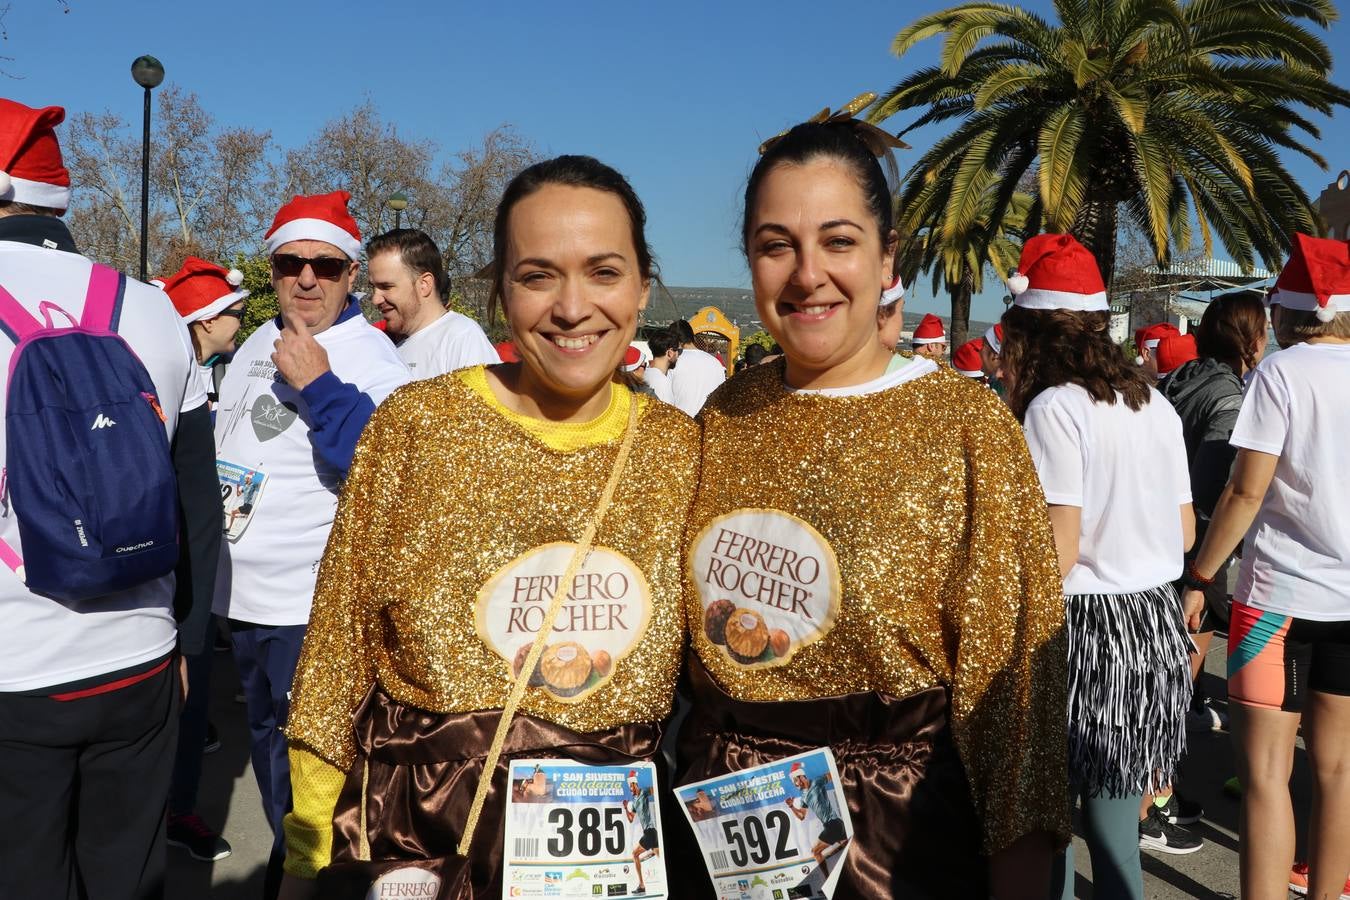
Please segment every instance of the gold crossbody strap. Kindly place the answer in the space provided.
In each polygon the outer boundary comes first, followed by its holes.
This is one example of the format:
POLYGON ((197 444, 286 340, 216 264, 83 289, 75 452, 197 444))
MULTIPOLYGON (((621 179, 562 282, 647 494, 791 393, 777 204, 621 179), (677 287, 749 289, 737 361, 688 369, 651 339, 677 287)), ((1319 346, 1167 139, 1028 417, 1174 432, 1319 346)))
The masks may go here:
POLYGON ((560 580, 545 614, 540 628, 504 706, 493 740, 485 760, 483 772, 478 784, 458 850, 459 855, 467 856, 496 767, 504 747, 511 723, 527 688, 530 675, 537 665, 573 582, 590 552, 599 526, 612 501, 632 447, 636 430, 638 396, 630 397, 629 417, 626 430, 607 483, 590 521, 578 542, 578 546, 560 580))

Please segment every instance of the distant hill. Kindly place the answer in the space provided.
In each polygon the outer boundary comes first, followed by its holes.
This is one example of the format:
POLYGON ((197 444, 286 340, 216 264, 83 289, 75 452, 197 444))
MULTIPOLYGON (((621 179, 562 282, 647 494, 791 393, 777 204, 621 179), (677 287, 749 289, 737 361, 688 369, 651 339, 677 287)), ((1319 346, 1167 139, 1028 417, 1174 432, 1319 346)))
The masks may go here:
MULTIPOLYGON (((679 318, 689 318, 700 308, 711 305, 720 309, 747 335, 763 329, 754 304, 753 292, 747 288, 657 286, 654 290, 646 312, 646 321, 651 324, 659 324, 679 318)), ((905 312, 904 317, 904 332, 912 332, 924 314, 905 312)), ((970 336, 982 336, 991 323, 970 321, 970 336)), ((949 316, 940 315, 945 327, 951 326, 949 316)))

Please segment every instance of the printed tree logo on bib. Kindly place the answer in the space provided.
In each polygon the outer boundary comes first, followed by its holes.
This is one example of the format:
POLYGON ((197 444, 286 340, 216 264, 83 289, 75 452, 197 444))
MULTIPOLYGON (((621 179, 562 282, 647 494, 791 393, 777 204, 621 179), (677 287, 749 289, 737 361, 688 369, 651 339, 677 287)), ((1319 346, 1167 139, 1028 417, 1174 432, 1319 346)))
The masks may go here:
POLYGON ((714 519, 696 536, 690 558, 693 579, 704 611, 703 634, 733 661, 744 666, 776 666, 786 664, 799 649, 822 638, 833 627, 842 594, 840 572, 834 552, 823 536, 805 521, 782 511, 763 509, 741 509, 714 519))
MULTIPOLYGON (((646 630, 651 614, 651 591, 644 575, 630 559, 614 550, 594 546, 572 584, 530 683, 564 702, 577 702, 609 680, 618 664, 632 651, 646 630)), ((561 542, 540 546, 516 558, 493 575, 476 596, 475 625, 480 638, 510 666, 513 676, 517 676, 543 622, 544 614, 578 545, 561 542)))

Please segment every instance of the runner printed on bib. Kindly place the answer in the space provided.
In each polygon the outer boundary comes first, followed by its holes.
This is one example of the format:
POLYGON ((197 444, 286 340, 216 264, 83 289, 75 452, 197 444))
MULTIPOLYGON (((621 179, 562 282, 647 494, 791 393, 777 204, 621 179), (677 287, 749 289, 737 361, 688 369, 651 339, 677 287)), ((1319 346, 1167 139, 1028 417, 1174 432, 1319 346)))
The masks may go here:
MULTIPOLYGON (((579 702, 608 679, 646 632, 651 613, 651 591, 643 573, 627 557, 611 549, 594 546, 574 580, 537 667, 530 677, 530 686, 543 688, 554 698, 567 703, 579 702)), ((561 542, 538 547, 518 557, 495 574, 478 593, 474 620, 480 638, 503 659, 517 678, 543 620, 544 614, 577 545, 561 542)))
POLYGON ((510 784, 505 821, 503 898, 557 897, 660 898, 668 895, 654 763, 642 762, 627 765, 597 766, 555 759, 512 761, 509 768, 510 784))
POLYGON ((799 649, 824 637, 834 625, 842 593, 842 582, 836 557, 827 540, 806 521, 775 509, 741 509, 714 519, 696 537, 690 557, 691 574, 704 610, 704 635, 738 665, 772 667, 786 664, 799 649))
POLYGON ((224 515, 223 523, 225 538, 230 541, 236 541, 244 532, 255 511, 268 476, 259 469, 244 466, 217 458, 217 470, 221 492, 224 515))
POLYGON ((719 900, 774 900, 778 898, 832 898, 854 832, 832 751, 824 747, 764 765, 675 788, 675 794, 694 831, 719 900))

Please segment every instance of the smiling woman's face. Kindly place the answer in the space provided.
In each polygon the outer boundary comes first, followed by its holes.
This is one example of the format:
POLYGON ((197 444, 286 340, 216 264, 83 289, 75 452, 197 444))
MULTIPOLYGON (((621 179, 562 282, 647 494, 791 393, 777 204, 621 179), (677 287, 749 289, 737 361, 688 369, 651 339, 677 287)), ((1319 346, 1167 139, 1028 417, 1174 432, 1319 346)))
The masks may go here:
POLYGON ((761 181, 747 225, 747 250, 758 313, 767 330, 782 347, 787 358, 789 384, 800 385, 829 378, 830 372, 851 367, 862 369, 888 357, 878 338, 877 311, 882 289, 891 280, 892 256, 882 243, 875 218, 853 173, 841 162, 824 157, 801 164, 779 164, 761 181))
POLYGON ((606 389, 634 335, 639 314, 648 301, 649 285, 641 272, 627 210, 617 195, 592 188, 549 184, 519 200, 511 210, 503 282, 503 305, 523 366, 523 388, 575 401, 586 399, 606 389))

